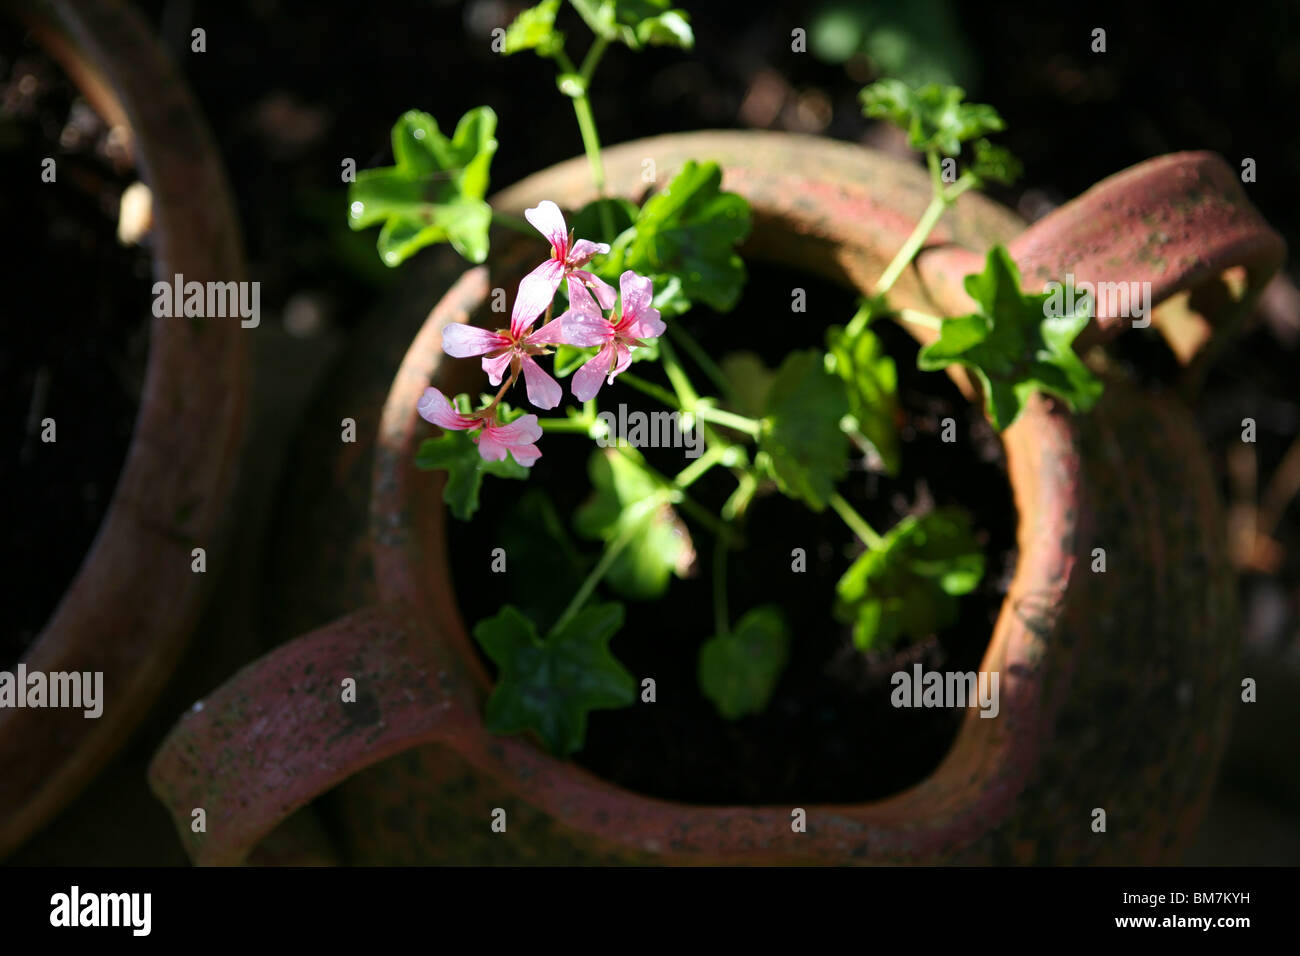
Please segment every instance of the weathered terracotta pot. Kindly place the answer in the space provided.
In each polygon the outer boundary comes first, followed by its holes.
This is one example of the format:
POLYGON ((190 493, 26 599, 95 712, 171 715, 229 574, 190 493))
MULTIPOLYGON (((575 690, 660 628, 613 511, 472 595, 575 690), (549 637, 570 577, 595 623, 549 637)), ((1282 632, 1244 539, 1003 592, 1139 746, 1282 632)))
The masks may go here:
MULTIPOLYGON (((446 323, 483 319, 489 290, 517 275, 517 244, 498 236, 492 268, 470 268, 441 299, 404 355, 376 425, 365 557, 349 544, 331 546, 330 566, 348 575, 338 590, 372 605, 292 641, 247 667, 183 717, 153 760, 150 783, 173 815, 191 858, 200 864, 237 864, 286 818, 329 790, 345 858, 360 862, 613 861, 720 863, 1153 862, 1172 859, 1203 809, 1233 708, 1238 637, 1220 510, 1206 457, 1187 411, 1171 399, 1146 396, 1116 381, 1091 415, 1077 419, 1052 400, 1037 400, 1004 437, 1018 515, 1019 564, 981 666, 1001 673, 1001 715, 990 721, 970 712, 950 752, 932 774, 903 793, 865 805, 807 806, 807 833, 792 833, 790 806, 716 807, 679 805, 627 792, 520 739, 486 734, 481 715, 490 684, 455 604, 438 477, 411 466, 417 442, 428 433, 414 409, 429 380, 455 389, 469 364, 445 361, 439 340, 446 323), (494 807, 508 810, 508 836, 489 831, 494 807), (344 677, 357 680, 359 703, 339 702, 344 677), (1107 573, 1089 570, 1094 547, 1107 549, 1107 573), (207 832, 191 832, 191 812, 206 809, 207 832), (1096 807, 1108 811, 1107 833, 1090 829, 1096 807), (368 559, 374 575, 357 580, 368 559)), ((1227 164, 1211 154, 1185 153, 1156 159, 1113 177, 1030 228, 986 199, 964 196, 893 294, 898 303, 950 315, 964 306, 960 280, 991 242, 1007 240, 1029 283, 1073 273, 1080 280, 1150 281, 1157 301, 1241 266, 1249 290, 1261 287, 1283 258, 1283 244, 1249 205, 1227 164)), ((643 140, 607 151, 612 188, 638 192, 643 159, 654 158, 662 181, 690 158, 720 160, 727 187, 749 198, 756 222, 745 255, 814 271, 868 291, 929 200, 927 177, 913 167, 856 146, 770 133, 703 133, 643 140)), ((546 197, 572 209, 591 198, 584 160, 575 160, 529 178, 495 197, 497 206, 516 213, 546 197)), ((366 459, 351 450, 324 479, 337 482, 366 459)), ((1099 341, 1121 330, 1122 318, 1101 314, 1094 334, 1099 341)))
MULTIPOLYGON (((236 320, 153 319, 144 389, 132 441, 108 511, 91 548, 55 612, 24 658, 29 671, 100 671, 104 673, 102 717, 87 720, 80 709, 0 709, 0 859, 5 856, 74 797, 135 728, 157 696, 199 618, 212 576, 191 571, 191 548, 201 546, 218 553, 243 436, 243 409, 247 386, 247 335, 236 320)), ((154 274, 169 281, 175 272, 197 281, 243 279, 241 241, 218 153, 181 76, 134 9, 115 0, 21 1, 8 6, 60 63, 108 124, 122 129, 141 178, 152 190, 154 209, 154 274)), ((138 314, 122 321, 139 321, 149 314, 150 303, 142 300, 138 314)))

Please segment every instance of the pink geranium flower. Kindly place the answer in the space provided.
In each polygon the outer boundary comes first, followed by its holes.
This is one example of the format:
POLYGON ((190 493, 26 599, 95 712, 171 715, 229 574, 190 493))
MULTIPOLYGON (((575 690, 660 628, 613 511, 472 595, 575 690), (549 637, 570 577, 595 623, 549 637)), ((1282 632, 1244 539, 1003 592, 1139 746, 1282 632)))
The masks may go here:
POLYGON ((534 331, 528 331, 535 317, 525 322, 517 322, 513 317, 509 329, 490 331, 463 324, 451 324, 442 333, 442 347, 447 354, 457 358, 484 356, 481 364, 493 386, 499 386, 506 371, 514 360, 522 366, 529 401, 537 408, 550 409, 558 405, 562 397, 561 386, 538 365, 533 356, 546 353, 546 345, 561 344, 561 324, 557 319, 534 331))
POLYGON ((466 415, 457 411, 450 402, 437 388, 430 387, 425 390, 418 404, 418 412, 424 419, 444 429, 474 432, 470 437, 476 442, 480 456, 487 461, 502 461, 508 452, 520 466, 530 467, 542 456, 535 443, 543 434, 536 415, 529 414, 503 425, 495 423, 495 412, 491 421, 481 415, 466 415))
POLYGON ((601 350, 574 374, 572 392, 579 400, 587 401, 598 393, 603 383, 610 383, 631 364, 632 350, 663 334, 666 328, 657 309, 652 307, 652 281, 628 269, 620 277, 622 300, 621 314, 617 321, 606 319, 583 287, 577 286, 570 287, 570 308, 557 321, 561 323, 563 339, 566 344, 586 347, 599 346, 601 350))
MULTIPOLYGON (((529 324, 550 306, 562 280, 576 276, 580 283, 591 286, 597 299, 606 310, 614 305, 615 290, 592 273, 581 268, 595 255, 608 253, 610 248, 608 244, 581 239, 574 241, 559 207, 551 200, 543 200, 537 207, 525 210, 525 217, 551 243, 551 256, 523 279, 519 285, 512 314, 512 326, 518 323, 529 324)), ((571 280, 566 285, 571 296, 575 287, 571 280)))

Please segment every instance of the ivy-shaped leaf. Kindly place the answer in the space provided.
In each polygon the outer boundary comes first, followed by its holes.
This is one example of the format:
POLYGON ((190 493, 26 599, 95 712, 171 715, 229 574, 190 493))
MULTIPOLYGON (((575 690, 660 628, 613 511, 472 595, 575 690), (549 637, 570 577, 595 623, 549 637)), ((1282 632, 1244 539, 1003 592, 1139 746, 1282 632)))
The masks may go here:
POLYGON ((945 155, 955 156, 961 151, 961 143, 1004 128, 1004 122, 991 105, 964 103, 965 91, 959 87, 927 84, 915 89, 896 79, 883 79, 863 89, 860 94, 864 112, 868 117, 885 119, 906 131, 912 148, 923 151, 933 149, 945 155))
POLYGON ((751 351, 739 351, 725 355, 720 362, 720 369, 732 388, 737 398, 737 412, 752 417, 761 417, 766 411, 768 395, 776 373, 767 368, 760 356, 751 351))
POLYGON ((637 505, 660 492, 660 485, 639 465, 644 459, 632 448, 611 448, 594 452, 589 461, 589 472, 594 494, 574 513, 575 528, 584 537, 610 543, 626 531, 633 536, 611 565, 605 579, 611 588, 624 597, 639 599, 657 598, 666 593, 672 574, 684 575, 694 560, 695 552, 689 532, 668 503, 659 504, 649 515, 637 505))
POLYGON ((498 143, 494 137, 497 116, 489 107, 479 107, 462 116, 450 140, 441 134, 436 121, 430 114, 412 110, 402 115, 391 130, 395 166, 360 171, 349 189, 349 226, 356 231, 383 221, 377 245, 383 263, 393 268, 426 245, 449 241, 459 254, 475 264, 486 260, 492 210, 484 200, 489 183, 489 168, 498 143))
POLYGON ((859 445, 868 444, 875 450, 889 474, 896 475, 900 466, 900 451, 896 424, 899 412, 897 396, 897 369, 895 363, 885 352, 883 342, 865 325, 860 331, 851 332, 842 327, 832 325, 827 332, 827 369, 844 382, 850 413, 842 423, 850 437, 859 445))
POLYGON ((632 269, 655 280, 656 306, 670 315, 680 313, 692 302, 703 301, 716 310, 727 311, 735 305, 745 281, 745 266, 734 247, 747 237, 751 226, 749 203, 738 194, 720 191, 721 171, 717 164, 689 161, 666 188, 646 201, 635 221, 635 231, 623 247, 611 250, 611 269, 632 269))
POLYGON ((825 370, 823 352, 805 349, 788 355, 777 372, 768 392, 766 413, 761 424, 756 461, 760 468, 776 481, 778 488, 789 497, 801 499, 815 511, 824 510, 836 484, 847 472, 849 450, 847 439, 841 430, 840 421, 850 410, 843 384, 825 370))
POLYGON ((540 487, 530 487, 507 511, 498 525, 495 543, 503 548, 508 558, 508 573, 503 575, 510 600, 526 617, 544 627, 555 621, 581 586, 590 563, 576 548, 550 495, 540 487))
POLYGON ((574 0, 574 4, 593 31, 609 40, 620 42, 635 50, 647 45, 667 45, 687 49, 692 49, 694 40, 687 13, 679 9, 672 9, 669 0, 574 0))
POLYGON ((952 625, 958 617, 957 597, 975 589, 983 575, 986 561, 972 532, 968 514, 957 509, 941 509, 920 517, 906 517, 885 535, 882 545, 859 556, 838 581, 836 615, 842 622, 853 624, 853 643, 862 650, 891 648, 902 636, 916 641, 952 625))
POLYGON ((620 708, 636 702, 636 680, 609 651, 610 638, 621 628, 624 616, 621 604, 603 604, 582 609, 557 632, 542 640, 532 622, 511 605, 506 605, 495 616, 479 622, 474 629, 475 638, 498 669, 497 682, 486 708, 486 729, 495 734, 512 734, 530 730, 536 732, 551 753, 564 757, 583 748, 589 711, 620 708))
MULTIPOLYGON (((443 491, 443 501, 455 517, 463 521, 470 520, 479 507, 479 495, 484 475, 516 479, 528 479, 532 469, 520 465, 509 455, 499 461, 487 461, 481 455, 470 433, 466 431, 445 430, 440 436, 424 440, 417 449, 415 464, 422 470, 442 470, 448 472, 443 491)), ((518 417, 521 412, 517 410, 511 411, 503 402, 499 407, 500 421, 506 423, 518 417)), ((464 405, 458 398, 457 405, 464 405)))
POLYGON ((1093 375, 1071 347, 1075 339, 1091 320, 1091 304, 1086 297, 1067 312, 1047 306, 1052 294, 1023 295, 1018 269, 1005 249, 998 245, 989 251, 984 272, 965 277, 965 290, 979 305, 976 314, 943 321, 939 339, 918 352, 918 368, 937 371, 955 363, 973 369, 983 385, 988 416, 998 431, 1006 428, 1019 417, 1032 393, 1039 391, 1057 396, 1076 412, 1090 410, 1103 392, 1103 383, 1093 375))
POLYGON ((713 703, 722 717, 731 720, 763 712, 788 661, 790 639, 785 620, 779 607, 770 605, 754 609, 745 614, 729 633, 712 636, 701 648, 698 661, 698 679, 702 691, 713 703))
POLYGON ((535 50, 540 57, 552 57, 564 44, 564 35, 554 29, 554 23, 560 4, 560 0, 543 0, 535 6, 521 11, 506 29, 502 42, 502 54, 509 55, 528 50, 535 50))

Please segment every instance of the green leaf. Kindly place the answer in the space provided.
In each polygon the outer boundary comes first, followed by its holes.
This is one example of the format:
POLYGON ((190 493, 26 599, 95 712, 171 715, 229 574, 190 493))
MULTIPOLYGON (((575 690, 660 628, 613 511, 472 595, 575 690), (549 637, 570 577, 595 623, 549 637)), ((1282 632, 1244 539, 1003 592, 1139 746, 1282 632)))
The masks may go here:
POLYGON ((690 302, 703 301, 720 312, 734 307, 745 281, 745 266, 734 248, 750 231, 750 210, 747 201, 738 194, 720 191, 721 170, 715 162, 700 164, 689 160, 667 188, 649 199, 638 213, 634 235, 617 267, 631 269, 655 279, 655 287, 662 294, 668 276, 679 280, 681 297, 690 302))
MULTIPOLYGON (((569 222, 570 228, 576 237, 584 238, 597 242, 613 243, 623 232, 633 226, 639 211, 635 204, 623 198, 602 198, 590 202, 572 216, 569 222), (612 234, 605 234, 602 213, 602 209, 609 217, 613 230, 612 234)), ((589 268, 596 272, 604 257, 597 257, 589 268)))
POLYGON ((789 354, 777 372, 768 392, 766 410, 758 441, 757 465, 775 480, 779 489, 787 496, 804 500, 815 512, 824 510, 836 484, 847 472, 849 448, 847 440, 840 427, 840 420, 850 409, 842 382, 825 371, 823 354, 815 350, 805 350, 789 354))
POLYGON ((975 589, 983 575, 986 561, 972 532, 968 514, 958 509, 941 509, 920 517, 906 517, 885 535, 881 547, 869 550, 855 560, 838 582, 836 614, 841 621, 853 624, 853 641, 860 650, 891 648, 902 636, 916 641, 952 625, 958 617, 957 597, 975 589))
POLYGON ((620 42, 635 50, 647 45, 667 45, 690 50, 693 46, 693 33, 689 24, 689 16, 685 11, 670 8, 669 0, 577 0, 575 4, 593 31, 611 41, 620 42))
POLYGON ((649 514, 633 506, 657 493, 661 487, 643 468, 641 455, 632 448, 612 448, 593 452, 589 462, 589 471, 594 495, 575 512, 575 526, 580 536, 609 543, 634 524, 636 528, 629 542, 611 565, 605 579, 611 588, 624 597, 639 599, 658 598, 666 592, 672 575, 683 576, 694 560, 694 549, 689 533, 670 505, 662 504, 649 514))
POLYGON ((495 734, 512 734, 530 730, 536 732, 551 753, 564 757, 583 748, 588 714, 591 710, 627 707, 636 701, 636 680, 609 651, 609 640, 621 628, 624 616, 621 604, 607 604, 588 607, 573 617, 561 630, 543 641, 531 621, 512 606, 504 606, 497 615, 479 622, 474 629, 475 638, 498 669, 498 680, 486 708, 486 729, 495 734))
POLYGON ((945 155, 956 156, 960 151, 962 142, 1004 129, 1004 123, 993 107, 985 104, 964 103, 965 91, 959 87, 929 84, 913 89, 898 79, 883 79, 865 88, 860 93, 864 113, 869 117, 885 119, 908 132, 910 147, 923 151, 934 149, 945 155))
POLYGON ((478 264, 486 259, 492 211, 484 199, 489 183, 489 167, 498 144, 494 136, 497 115, 488 107, 478 107, 462 116, 451 139, 443 137, 433 116, 413 110, 402 115, 391 130, 395 166, 360 171, 349 189, 349 226, 356 231, 383 222, 377 246, 383 263, 393 268, 424 246, 447 241, 465 258, 478 264))
MULTIPOLYGON (((530 475, 530 469, 520 465, 509 455, 500 461, 488 461, 482 458, 469 432, 446 430, 439 437, 425 439, 417 450, 415 463, 421 470, 442 470, 448 472, 443 491, 443 499, 453 516, 467 522, 479 508, 479 495, 484 475, 524 480, 530 475)), ((503 406, 502 422, 512 420, 505 415, 503 406)))
POLYGON ((1075 353, 1071 345, 1091 319, 1091 301, 1074 301, 1069 311, 1061 307, 1060 293, 1021 294, 1019 271, 1005 249, 996 245, 988 254, 985 271, 965 277, 966 292, 979 304, 975 314, 942 322, 939 339, 918 352, 918 368, 937 371, 955 363, 973 369, 983 385, 988 416, 996 428, 1002 431, 1019 417, 1031 395, 1037 391, 1055 395, 1076 412, 1088 411, 1102 394, 1103 386, 1075 353))
POLYGON ((511 602, 529 619, 547 625, 556 620, 566 607, 571 597, 582 585, 589 562, 580 554, 570 537, 550 495, 540 487, 530 487, 509 509, 498 525, 495 545, 504 549, 508 559, 504 581, 511 602))
POLYGON ((819 5, 808 28, 808 49, 818 58, 834 63, 844 63, 856 54, 864 54, 878 75, 897 77, 913 86, 929 83, 959 84, 973 80, 978 76, 971 47, 966 37, 954 3, 949 0, 877 0, 869 4, 840 1, 819 5))
POLYGON ((599 351, 599 347, 582 347, 560 344, 556 348, 553 364, 553 374, 558 380, 567 377, 599 351))
POLYGON ((713 703, 722 717, 731 720, 763 712, 788 661, 790 637, 780 607, 768 605, 750 611, 742 617, 730 633, 712 636, 701 648, 698 661, 698 679, 702 691, 713 703))
POLYGON ((739 351, 725 355, 720 362, 720 368, 724 376, 731 385, 738 399, 736 411, 750 417, 760 417, 766 412, 767 398, 776 373, 767 368, 759 355, 749 351, 739 351))
POLYGON ((998 182, 1008 186, 1023 174, 1023 165, 1005 148, 993 145, 986 139, 979 139, 974 146, 974 157, 968 171, 974 175, 980 182, 998 182))
POLYGON ((543 0, 535 6, 523 10, 507 28, 503 39, 502 54, 509 55, 531 49, 543 57, 552 57, 564 44, 564 35, 554 30, 554 21, 560 5, 560 0, 543 0))
POLYGON ((887 472, 896 476, 900 466, 900 451, 896 424, 899 412, 897 396, 897 371, 895 363, 885 352, 883 344, 869 328, 863 327, 859 332, 851 333, 843 327, 831 326, 827 333, 826 368, 844 383, 849 405, 849 414, 842 424, 851 438, 860 445, 869 444, 880 457, 887 472))

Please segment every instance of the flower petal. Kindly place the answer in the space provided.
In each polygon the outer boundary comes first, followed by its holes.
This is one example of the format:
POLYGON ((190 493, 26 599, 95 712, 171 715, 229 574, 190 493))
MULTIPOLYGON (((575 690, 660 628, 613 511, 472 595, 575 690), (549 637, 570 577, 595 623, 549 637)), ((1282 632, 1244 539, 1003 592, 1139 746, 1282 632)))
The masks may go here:
POLYGON ((647 309, 651 306, 653 295, 653 284, 650 278, 642 276, 631 270, 627 270, 620 277, 620 286, 622 297, 622 313, 626 320, 634 320, 647 309))
POLYGON ((641 340, 657 338, 666 331, 666 324, 661 320, 659 310, 652 308, 648 308, 639 313, 632 321, 621 325, 619 332, 620 337, 629 340, 641 340))
POLYGON ((608 383, 612 384, 616 376, 626 370, 631 363, 632 354, 630 349, 622 341, 614 340, 615 357, 608 376, 608 383))
POLYGON ((573 376, 572 392, 580 401, 586 401, 594 397, 598 393, 617 354, 612 344, 606 344, 596 355, 582 366, 573 376))
POLYGON ((584 270, 574 270, 569 274, 578 276, 583 284, 590 285, 602 309, 607 310, 613 307, 617 299, 617 294, 615 289, 603 280, 592 273, 584 270))
POLYGON ((477 441, 478 450, 481 457, 487 461, 501 461, 506 457, 507 449, 505 445, 495 440, 492 435, 492 429, 489 427, 484 429, 477 441))
POLYGON ((529 444, 538 440, 543 435, 543 430, 539 423, 538 417, 534 414, 526 414, 505 425, 490 425, 485 428, 485 433, 490 433, 494 441, 507 445, 529 444))
POLYGON ((610 340, 613 334, 613 327, 604 317, 570 311, 565 313, 557 320, 562 326, 562 343, 580 347, 601 346, 610 340))
POLYGON ((436 388, 428 387, 420 398, 417 408, 422 418, 445 429, 454 430, 464 430, 476 427, 480 424, 479 420, 459 413, 453 408, 449 400, 436 388))
POLYGON ((535 207, 526 210, 524 214, 526 219, 547 238, 553 248, 561 254, 561 261, 567 249, 568 238, 566 222, 560 209, 553 201, 543 200, 535 207))
POLYGON ((521 359, 529 402, 538 408, 547 409, 556 407, 562 399, 562 388, 549 374, 540 367, 532 357, 525 355, 521 359))
POLYGON ((515 352, 507 351, 501 355, 493 358, 484 357, 481 363, 483 371, 487 374, 490 382, 494 386, 499 386, 515 352))
POLYGON ((561 344, 568 344, 564 336, 563 328, 564 324, 562 315, 524 337, 523 344, 530 346, 539 346, 561 344))
POLYGON ((535 444, 509 445, 509 451, 515 459, 518 464, 524 467, 532 467, 542 454, 535 444))
POLYGON ((580 239, 575 241, 566 258, 566 265, 572 268, 582 266, 597 254, 609 254, 610 246, 605 243, 597 243, 584 239, 580 239))
POLYGON ((453 357, 462 358, 486 354, 509 345, 509 340, 497 332, 485 330, 474 326, 456 323, 448 326, 442 331, 442 347, 444 352, 453 357))
POLYGON ((511 330, 517 339, 530 324, 550 306, 564 274, 562 263, 553 259, 548 259, 533 270, 520 282, 514 304, 511 320, 511 330))

